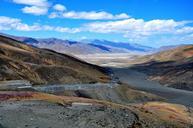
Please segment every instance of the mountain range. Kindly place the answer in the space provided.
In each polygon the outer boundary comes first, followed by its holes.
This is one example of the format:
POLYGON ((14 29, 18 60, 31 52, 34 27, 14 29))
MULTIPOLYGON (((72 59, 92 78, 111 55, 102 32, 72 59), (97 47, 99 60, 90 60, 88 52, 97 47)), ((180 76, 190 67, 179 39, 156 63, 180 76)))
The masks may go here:
POLYGON ((83 40, 81 41, 97 45, 101 45, 109 47, 114 47, 129 50, 127 51, 140 52, 148 52, 153 50, 154 48, 142 45, 132 43, 120 42, 114 42, 106 40, 100 40, 97 39, 93 40, 83 40))
MULTIPOLYGON (((77 126, 81 128, 88 128, 92 127, 101 128, 107 127, 112 128, 124 128, 128 127, 137 128, 143 128, 168 127, 181 128, 192 127, 193 117, 193 109, 189 107, 182 105, 166 103, 168 99, 159 95, 153 93, 138 90, 129 84, 125 83, 119 78, 123 76, 117 76, 113 68, 111 73, 109 69, 87 63, 79 59, 69 55, 60 53, 49 49, 42 49, 31 45, 39 42, 35 39, 29 37, 25 43, 5 36, 0 36, 0 121, 0 127, 4 128, 18 126, 22 128, 30 126, 37 127, 61 127, 66 126, 70 128, 76 128, 77 126), (30 81, 32 90, 28 87, 24 88, 15 88, 10 85, 10 81, 20 80, 30 81), (35 90, 39 88, 48 88, 47 94, 42 90, 35 90), (86 84, 87 88, 80 88, 75 85, 81 85, 86 84), (65 85, 67 87, 76 87, 74 88, 56 89, 65 85), (54 92, 51 91, 54 86, 54 92), (6 85, 1 84, 8 82, 6 85)), ((193 53, 193 45, 182 46, 157 53, 140 57, 135 60, 139 64, 133 65, 136 69, 148 74, 151 78, 160 82, 176 88, 182 87, 183 90, 186 86, 191 90, 192 85, 193 53)), ((132 79, 139 80, 134 77, 143 77, 131 72, 124 72, 123 77, 128 75, 132 79)), ((118 72, 128 70, 117 68, 118 72)), ((73 45, 77 42, 71 42, 67 45, 73 45)), ((102 49, 107 50, 103 46, 102 49)))
MULTIPOLYGON (((93 58, 92 54, 101 53, 114 53, 119 52, 138 51, 142 52, 153 51, 153 49, 149 47, 137 45, 120 43, 120 44, 113 42, 102 40, 93 40, 90 42, 87 40, 80 42, 64 40, 53 38, 43 39, 39 39, 23 37, 8 36, 13 38, 21 41, 22 42, 15 41, 17 45, 22 46, 22 48, 15 48, 15 44, 10 44, 1 43, 1 63, 5 64, 5 63, 9 62, 9 65, 14 69, 7 71, 4 65, 5 72, 1 73, 6 74, 7 78, 0 78, 3 79, 10 79, 22 77, 28 77, 32 82, 35 81, 38 83, 46 83, 46 82, 50 83, 58 81, 62 83, 63 82, 68 82, 62 78, 59 80, 52 80, 49 78, 44 78, 45 74, 38 74, 42 72, 36 73, 43 68, 47 68, 51 71, 56 72, 56 79, 59 70, 56 70, 61 68, 60 64, 67 58, 65 57, 62 62, 59 62, 61 56, 60 54, 53 51, 52 50, 62 53, 66 53, 75 55, 84 54, 82 55, 91 54, 93 58), (19 74, 10 75, 10 72, 14 72, 20 69, 22 67, 28 71, 33 71, 34 74, 33 77, 26 75, 24 70, 23 75, 19 73, 19 74), (35 49, 36 52, 26 51, 23 47, 28 47, 27 50, 30 49, 35 49), (48 54, 55 54, 60 58, 53 58, 48 54), (15 63, 20 63, 20 67, 14 67, 13 64, 18 65, 15 63), (34 68, 36 64, 40 64, 43 66, 37 66, 40 68, 34 68), (46 66, 52 64, 51 63, 57 66, 55 67, 46 66), (40 49, 33 47, 34 46, 45 49, 40 49), (44 55, 40 54, 40 52, 45 53, 44 55), (124 50, 120 49, 125 46, 124 50), (26 46, 31 44, 32 46, 26 46), (30 55, 26 55, 27 52, 30 55), (86 42, 88 43, 81 43, 86 42)), ((141 57, 137 57, 131 60, 126 60, 133 65, 132 67, 149 75, 149 79, 158 81, 166 86, 187 90, 193 90, 193 83, 192 79, 193 73, 193 45, 181 45, 177 46, 167 46, 159 48, 161 50, 155 49, 158 52, 147 55, 141 57)), ((97 71, 92 71, 93 67, 89 63, 90 67, 86 66, 88 64, 79 60, 77 61, 86 64, 81 67, 78 71, 81 75, 76 76, 88 77, 86 78, 90 79, 86 82, 100 81, 99 80, 103 73, 96 78, 91 78, 87 71, 92 72, 99 72, 97 71), (87 68, 89 69, 84 69, 85 65, 87 68), (88 74, 84 74, 86 70, 88 74)), ((66 65, 73 77, 77 77, 71 73, 72 72, 77 73, 77 71, 70 71, 70 70, 74 70, 73 67, 70 67, 71 60, 68 60, 68 63, 63 62, 66 65)), ((1 36, 1 40, 7 40, 3 42, 10 42, 12 39, 1 36)), ((111 56, 113 59, 111 63, 114 62, 114 63, 118 61, 116 57, 111 56)), ((100 60, 106 62, 108 57, 100 60)), ((124 57, 121 61, 126 61, 124 57)), ((81 77, 80 81, 74 80, 81 83, 81 77)), ((72 62, 72 64, 77 63, 77 62, 72 62)), ((61 55, 66 57, 68 55, 61 55)), ((68 59, 73 57, 69 56, 68 59)), ((72 78, 72 80, 76 78, 72 78)))
POLYGON ((130 52, 141 53, 150 52, 154 50, 154 48, 137 44, 126 43, 109 41, 105 40, 85 40, 75 41, 65 40, 54 38, 48 38, 42 39, 38 38, 24 37, 14 36, 1 33, 0 35, 4 35, 5 36, 10 37, 17 40, 27 44, 35 46, 41 48, 50 49, 61 53, 65 53, 73 55, 86 54, 91 54, 110 53, 132 53, 130 52))

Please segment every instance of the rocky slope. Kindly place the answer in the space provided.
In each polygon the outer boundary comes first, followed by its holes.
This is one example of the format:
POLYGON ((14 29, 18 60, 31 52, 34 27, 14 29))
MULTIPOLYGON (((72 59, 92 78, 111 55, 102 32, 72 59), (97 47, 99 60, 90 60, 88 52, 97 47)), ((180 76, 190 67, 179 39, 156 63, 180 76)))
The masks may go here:
POLYGON ((193 45, 184 45, 180 46, 177 46, 173 48, 165 50, 160 50, 162 51, 153 54, 142 56, 144 57, 140 57, 135 60, 135 62, 141 63, 144 62, 144 63, 146 62, 155 61, 159 62, 172 61, 178 61, 184 59, 189 58, 193 56, 193 45))
POLYGON ((131 104, 127 106, 104 101, 93 100, 89 99, 73 97, 56 96, 48 94, 33 92, 0 92, 0 103, 1 107, 0 112, 0 126, 4 128, 11 128, 15 126, 18 126, 22 128, 29 127, 29 128, 36 127, 46 128, 51 127, 58 128, 62 127, 73 128, 112 128, 158 128, 164 127, 173 128, 185 128, 192 127, 193 115, 193 110, 184 106, 180 105, 164 103, 160 102, 152 102, 141 104, 131 104))
POLYGON ((135 63, 139 63, 137 65, 133 66, 133 68, 141 71, 149 75, 151 80, 157 80, 161 83, 167 86, 173 87, 175 88, 189 90, 193 90, 193 45, 189 45, 187 46, 183 46, 175 48, 171 50, 164 51, 156 54, 145 56, 137 59, 135 63))
POLYGON ((93 89, 85 89, 69 90, 65 90, 59 93, 56 92, 52 94, 58 95, 67 96, 79 97, 93 99, 109 101, 115 103, 124 104, 126 105, 130 103, 141 103, 149 101, 165 101, 165 99, 156 95, 154 95, 150 93, 145 92, 133 89, 128 85, 124 84, 111 88, 109 87, 101 87, 93 89))
POLYGON ((0 81, 7 80, 27 80, 34 84, 50 84, 55 83, 53 84, 70 83, 84 83, 103 82, 107 82, 110 78, 106 75, 106 71, 103 68, 93 65, 87 63, 70 56, 63 54, 58 53, 50 50, 41 49, 27 45, 23 44, 20 42, 4 36, 0 36, 0 81))

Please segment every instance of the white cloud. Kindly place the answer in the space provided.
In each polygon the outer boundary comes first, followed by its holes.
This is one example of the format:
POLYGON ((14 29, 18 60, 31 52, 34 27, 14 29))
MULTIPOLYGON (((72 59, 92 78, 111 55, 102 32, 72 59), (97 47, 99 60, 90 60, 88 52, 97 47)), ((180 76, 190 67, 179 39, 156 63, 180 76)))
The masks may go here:
MULTIPOLYGON (((53 8, 55 11, 56 12, 52 12, 49 16, 49 18, 60 18, 77 19, 94 20, 111 20, 126 19, 130 17, 130 16, 125 13, 118 14, 114 14, 116 15, 103 11, 98 11, 100 12, 94 11, 79 11, 81 12, 75 11, 67 11, 67 9, 64 5, 60 4, 55 4, 53 7, 53 8)), ((13 2, 17 4, 21 4, 26 5, 23 9, 22 7, 22 12, 25 13, 36 15, 43 15, 47 14, 48 10, 50 6, 48 0, 12 0, 13 2)))
POLYGON ((60 4, 57 4, 53 6, 53 10, 54 9, 58 11, 66 11, 67 10, 65 6, 60 4))
POLYGON ((176 33, 177 34, 183 34, 192 33, 193 31, 193 27, 186 26, 182 28, 177 30, 176 33))
POLYGON ((73 28, 61 27, 57 27, 53 29, 56 30, 54 31, 65 33, 77 33, 81 31, 79 28, 73 28))
POLYGON ((112 14, 104 11, 97 12, 95 11, 88 12, 84 11, 80 12, 72 11, 65 11, 67 12, 59 13, 55 12, 51 13, 49 17, 52 18, 62 18, 77 19, 93 20, 107 20, 122 19, 126 19, 130 17, 127 14, 123 13, 115 15, 112 14))
POLYGON ((47 14, 49 6, 49 4, 47 0, 13 0, 13 2, 17 4, 21 4, 26 5, 25 7, 21 9, 23 13, 31 14, 36 15, 43 15, 47 14))
POLYGON ((3 16, 0 16, 0 30, 9 30, 26 31, 52 31, 66 33, 76 33, 81 31, 77 28, 72 28, 57 26, 42 25, 38 24, 29 25, 22 22, 20 19, 7 17, 3 16))
MULTIPOLYGON (((97 22, 93 22, 85 24, 83 26, 81 30, 84 31, 98 33, 110 34, 114 33, 115 34, 119 34, 126 38, 130 41, 136 43, 142 43, 146 42, 151 43, 154 41, 158 42, 161 41, 161 37, 169 40, 166 42, 170 42, 171 45, 174 37, 176 38, 175 43, 180 43, 177 40, 188 43, 188 41, 192 43, 193 37, 188 35, 193 35, 193 28, 192 26, 188 26, 189 23, 192 23, 192 21, 176 21, 172 19, 168 20, 155 20, 145 21, 142 19, 137 19, 131 18, 129 19, 115 21, 97 22)), ((164 41, 159 43, 164 44, 164 41)))
POLYGON ((13 18, 2 16, 0 16, 0 30, 12 30, 27 31, 35 31, 40 30, 40 26, 39 25, 35 25, 35 24, 30 26, 24 23, 22 23, 20 19, 13 18))
POLYGON ((136 19, 133 18, 129 19, 116 21, 100 22, 95 22, 86 24, 85 23, 84 28, 91 32, 106 33, 121 33, 125 35, 132 36, 147 36, 155 34, 171 34, 184 33, 184 31, 187 31, 192 32, 193 27, 185 27, 186 24, 190 22, 184 21, 182 21, 178 22, 171 19, 172 20, 157 20, 145 21, 142 19, 136 19))
POLYGON ((22 8, 22 12, 25 13, 37 15, 43 15, 47 14, 48 10, 49 9, 45 7, 31 6, 30 7, 26 7, 22 8))
POLYGON ((20 22, 20 20, 15 18, 11 18, 3 16, 0 16, 0 24, 10 24, 20 22))
POLYGON ((134 19, 134 18, 123 20, 114 21, 98 22, 93 22, 82 25, 81 26, 76 28, 72 28, 60 26, 55 26, 36 24, 29 25, 25 23, 23 23, 20 19, 2 16, 0 16, 0 30, 7 30, 28 31, 50 31, 64 33, 73 33, 86 32, 108 34, 113 34, 112 33, 121 35, 134 43, 140 43, 147 44, 154 43, 159 45, 157 46, 161 46, 161 44, 165 44, 186 43, 191 43, 193 39, 193 27, 188 25, 189 21, 177 21, 170 19, 172 20, 155 20, 145 21, 142 19, 134 19))
POLYGON ((48 4, 47 0, 13 0, 14 3, 26 5, 34 6, 38 6, 45 7, 49 6, 49 2, 48 4))

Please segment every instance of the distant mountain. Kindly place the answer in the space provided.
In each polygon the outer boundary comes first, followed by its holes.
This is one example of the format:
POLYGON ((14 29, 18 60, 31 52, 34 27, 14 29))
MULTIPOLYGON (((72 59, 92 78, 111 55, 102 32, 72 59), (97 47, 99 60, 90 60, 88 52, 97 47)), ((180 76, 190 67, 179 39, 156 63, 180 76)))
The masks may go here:
POLYGON ((116 42, 104 40, 87 40, 75 41, 65 40, 54 38, 47 38, 43 39, 27 37, 21 37, 3 34, 4 33, 0 33, 0 35, 4 35, 8 37, 10 37, 25 43, 31 45, 41 48, 44 48, 53 50, 61 53, 65 53, 74 55, 85 54, 89 54, 108 53, 120 53, 141 52, 146 53, 144 52, 149 52, 155 49, 153 49, 153 48, 137 44, 124 43, 120 42, 116 42))
POLYGON ((162 46, 158 48, 157 48, 153 51, 154 53, 159 52, 170 50, 175 48, 183 46, 187 46, 189 44, 181 44, 179 45, 172 45, 162 46))
POLYGON ((116 42, 104 40, 82 40, 85 42, 92 44, 98 45, 102 45, 108 47, 113 47, 118 48, 125 49, 129 51, 134 52, 134 51, 137 52, 149 52, 153 50, 154 50, 154 48, 142 45, 136 44, 126 43, 120 42, 116 42))
POLYGON ((71 55, 88 54, 105 53, 123 53, 130 52, 126 49, 118 48, 114 47, 110 47, 97 44, 87 43, 75 41, 64 40, 55 38, 39 39, 24 37, 11 37, 13 38, 20 41, 30 45, 36 46, 36 47, 49 49, 62 53, 73 54, 71 55))
POLYGON ((2 33, 0 33, 0 35, 1 35, 12 38, 25 43, 31 45, 41 48, 50 49, 61 53, 65 53, 73 55, 87 54, 91 54, 110 53, 142 53, 144 54, 155 53, 168 50, 179 47, 180 46, 186 46, 186 44, 180 45, 173 45, 163 46, 159 48, 155 48, 138 44, 122 42, 117 42, 105 40, 100 40, 96 39, 92 40, 85 40, 75 41, 65 40, 54 38, 48 38, 42 39, 38 38, 24 37, 10 35, 2 33))
POLYGON ((92 44, 88 44, 91 46, 99 48, 106 51, 110 51, 111 49, 102 45, 92 44))

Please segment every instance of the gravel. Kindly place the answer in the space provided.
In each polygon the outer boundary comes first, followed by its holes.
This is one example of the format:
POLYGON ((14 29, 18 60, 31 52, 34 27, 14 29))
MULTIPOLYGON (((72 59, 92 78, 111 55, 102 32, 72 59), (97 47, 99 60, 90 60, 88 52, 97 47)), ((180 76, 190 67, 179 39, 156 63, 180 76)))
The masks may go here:
POLYGON ((0 128, 63 128, 61 127, 70 128, 128 128, 133 126, 137 120, 138 119, 134 113, 128 110, 119 108, 114 108, 106 107, 99 105, 95 105, 80 103, 74 103, 77 105, 67 106, 61 106, 56 104, 50 103, 43 101, 8 101, 6 102, 0 102, 0 128))

